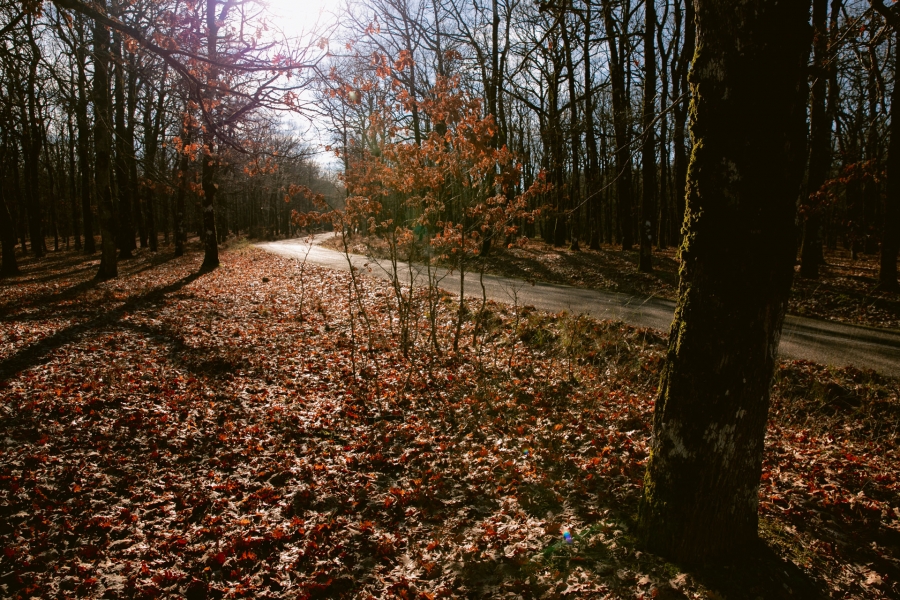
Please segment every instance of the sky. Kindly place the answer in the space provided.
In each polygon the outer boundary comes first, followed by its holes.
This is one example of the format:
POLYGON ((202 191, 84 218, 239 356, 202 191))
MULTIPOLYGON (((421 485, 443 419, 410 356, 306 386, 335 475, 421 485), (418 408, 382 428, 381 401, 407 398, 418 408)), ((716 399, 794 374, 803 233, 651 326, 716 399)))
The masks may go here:
MULTIPOLYGON (((285 36, 302 38, 314 29, 321 31, 326 30, 334 23, 335 15, 343 0, 266 0, 271 17, 270 22, 280 29, 285 36)), ((337 166, 333 153, 323 150, 326 142, 317 129, 318 125, 315 121, 311 123, 305 118, 288 115, 284 115, 285 124, 299 133, 320 152, 315 159, 322 166, 330 170, 337 166)))
POLYGON ((282 29, 288 36, 300 35, 304 32, 309 32, 317 22, 321 26, 326 26, 334 21, 333 15, 341 4, 341 0, 266 0, 275 25, 282 29))

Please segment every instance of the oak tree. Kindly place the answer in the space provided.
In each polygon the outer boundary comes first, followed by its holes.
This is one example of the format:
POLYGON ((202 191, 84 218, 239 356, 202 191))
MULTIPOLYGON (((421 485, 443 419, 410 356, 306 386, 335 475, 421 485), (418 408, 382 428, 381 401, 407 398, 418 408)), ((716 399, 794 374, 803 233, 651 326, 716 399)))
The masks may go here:
POLYGON ((641 536, 649 548, 680 560, 705 561, 730 554, 756 540, 758 519, 758 493, 771 381, 792 278, 795 253, 795 206, 806 154, 806 63, 809 52, 809 6, 788 0, 753 0, 737 5, 700 0, 696 1, 697 47, 690 77, 692 97, 690 126, 694 147, 688 173, 687 209, 678 302, 654 413, 653 432, 640 513, 641 536))

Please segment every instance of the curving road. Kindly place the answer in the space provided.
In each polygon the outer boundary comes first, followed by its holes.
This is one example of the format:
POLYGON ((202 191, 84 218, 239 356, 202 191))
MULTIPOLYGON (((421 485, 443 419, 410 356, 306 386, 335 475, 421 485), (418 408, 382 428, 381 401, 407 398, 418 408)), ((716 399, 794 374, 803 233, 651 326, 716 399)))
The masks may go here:
MULTIPOLYGON (((553 312, 565 310, 574 314, 584 314, 600 319, 619 320, 633 325, 667 331, 672 321, 675 307, 674 302, 652 297, 642 298, 619 293, 542 283, 532 284, 520 280, 485 274, 483 282, 488 299, 509 303, 514 302, 553 312)), ((834 366, 851 366, 873 369, 885 375, 900 376, 900 331, 869 328, 793 316, 787 316, 778 353, 793 359, 803 359, 834 366)), ((349 270, 348 258, 340 252, 320 247, 316 244, 333 234, 328 233, 315 236, 311 240, 295 239, 256 244, 261 249, 328 268, 349 270)), ((352 266, 375 276, 387 277, 389 263, 351 254, 352 266)), ((458 273, 439 269, 440 287, 454 293, 459 293, 460 279, 458 273)), ((481 297, 481 287, 477 273, 466 273, 464 291, 467 296, 481 297)), ((416 265, 410 267, 404 263, 399 266, 403 275, 421 283, 427 281, 423 266, 416 265)))

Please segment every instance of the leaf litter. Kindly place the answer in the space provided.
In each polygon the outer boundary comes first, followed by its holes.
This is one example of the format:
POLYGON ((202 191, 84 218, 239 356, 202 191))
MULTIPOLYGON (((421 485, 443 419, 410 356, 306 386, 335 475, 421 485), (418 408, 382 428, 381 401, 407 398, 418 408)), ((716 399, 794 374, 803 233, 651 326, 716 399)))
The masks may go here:
POLYGON ((634 524, 665 337, 653 331, 517 306, 472 302, 460 355, 449 352, 456 307, 449 295, 438 304, 439 352, 429 342, 422 311, 410 359, 404 360, 393 324, 392 291, 386 283, 361 277, 362 295, 353 299, 350 276, 241 247, 224 253, 221 269, 198 277, 199 252, 163 260, 141 252, 114 282, 93 283, 91 265, 73 254, 25 265, 23 276, 3 282, 0 312, 0 597, 375 598, 634 598, 803 597, 886 598, 900 594, 900 507, 897 470, 898 410, 897 380, 854 369, 833 370, 805 362, 781 363, 776 378, 760 497, 761 535, 773 558, 749 560, 718 573, 675 566, 636 547, 634 524))

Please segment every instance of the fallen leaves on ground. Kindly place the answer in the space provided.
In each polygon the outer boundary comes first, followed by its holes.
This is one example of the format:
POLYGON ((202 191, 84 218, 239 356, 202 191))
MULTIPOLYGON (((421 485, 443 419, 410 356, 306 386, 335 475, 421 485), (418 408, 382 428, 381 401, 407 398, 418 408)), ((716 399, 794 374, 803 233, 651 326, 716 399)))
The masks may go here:
MULTIPOLYGON (((568 315, 549 315, 524 307, 471 303, 459 356, 449 352, 457 301, 444 296, 436 319, 440 352, 431 346, 425 310, 418 311, 410 359, 403 359, 392 287, 361 277, 357 291, 347 273, 329 271, 243 248, 222 253, 222 268, 199 276, 200 253, 177 258, 140 252, 115 281, 93 282, 93 263, 67 252, 23 264, 23 276, 2 282, 0 321, 0 596, 9 597, 366 598, 515 597, 534 598, 717 598, 728 585, 701 571, 686 571, 636 549, 632 531, 650 431, 649 421, 665 340, 655 332, 568 315)), ((897 596, 900 520, 897 484, 898 382, 852 369, 832 371, 807 363, 789 363, 778 370, 761 496, 762 536, 776 555, 762 566, 749 562, 731 575, 751 598, 795 597, 807 586, 837 599, 897 596)))

